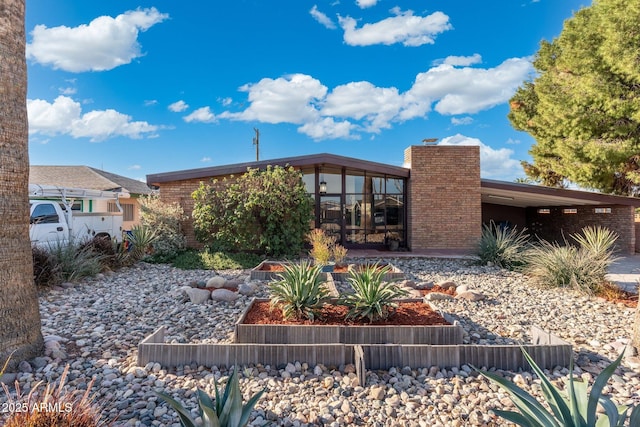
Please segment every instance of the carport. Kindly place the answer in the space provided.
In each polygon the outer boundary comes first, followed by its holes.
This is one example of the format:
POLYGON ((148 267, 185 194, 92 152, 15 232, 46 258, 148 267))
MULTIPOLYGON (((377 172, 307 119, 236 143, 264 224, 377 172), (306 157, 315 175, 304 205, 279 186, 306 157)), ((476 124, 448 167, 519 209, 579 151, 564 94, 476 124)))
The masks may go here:
POLYGON ((492 220, 496 223, 522 228, 526 227, 529 233, 540 239, 561 242, 571 234, 579 232, 585 226, 601 225, 617 233, 619 237, 617 248, 621 253, 634 253, 636 249, 636 234, 635 209, 640 207, 640 198, 609 195, 591 192, 538 186, 534 185, 482 179, 481 184, 482 222, 487 224, 492 220))

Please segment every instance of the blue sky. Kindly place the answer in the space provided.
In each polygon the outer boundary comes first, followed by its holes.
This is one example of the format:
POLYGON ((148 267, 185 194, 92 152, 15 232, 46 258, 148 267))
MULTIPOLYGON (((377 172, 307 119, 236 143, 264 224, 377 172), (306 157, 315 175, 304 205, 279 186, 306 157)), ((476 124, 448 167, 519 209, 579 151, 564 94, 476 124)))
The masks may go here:
POLYGON ((87 165, 144 181, 147 174, 251 161, 255 159, 254 128, 260 129, 260 160, 325 152, 402 166, 404 148, 428 138, 438 138, 440 144, 480 144, 482 177, 509 180, 524 176, 518 161, 530 158, 527 153, 534 141, 527 134, 513 130, 507 118, 509 99, 520 84, 534 75, 531 60, 542 39, 550 40, 560 33, 564 20, 591 2, 587 0, 495 0, 488 2, 461 0, 398 0, 280 1, 248 0, 193 2, 160 0, 135 2, 70 0, 27 0, 27 33, 29 148, 32 165, 87 165))

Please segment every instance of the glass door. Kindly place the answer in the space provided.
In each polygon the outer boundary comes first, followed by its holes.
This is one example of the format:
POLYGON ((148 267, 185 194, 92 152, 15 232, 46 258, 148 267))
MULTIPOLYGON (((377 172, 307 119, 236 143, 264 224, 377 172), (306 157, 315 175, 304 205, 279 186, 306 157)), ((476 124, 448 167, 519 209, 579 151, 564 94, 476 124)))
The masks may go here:
POLYGON ((343 239, 342 240, 344 225, 344 208, 341 195, 320 195, 320 210, 319 214, 320 224, 320 228, 328 235, 334 236, 336 238, 336 242, 342 243, 343 239))

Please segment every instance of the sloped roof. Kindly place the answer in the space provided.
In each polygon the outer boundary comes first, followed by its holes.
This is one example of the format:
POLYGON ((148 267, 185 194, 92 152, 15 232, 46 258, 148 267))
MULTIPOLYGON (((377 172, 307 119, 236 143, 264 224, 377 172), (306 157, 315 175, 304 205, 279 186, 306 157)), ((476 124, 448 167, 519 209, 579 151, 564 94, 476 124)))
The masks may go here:
POLYGON ((126 191, 132 194, 143 195, 151 194, 152 190, 143 182, 101 170, 86 166, 53 166, 31 165, 30 170, 29 184, 54 185, 63 187, 82 188, 99 190, 118 191, 126 191))

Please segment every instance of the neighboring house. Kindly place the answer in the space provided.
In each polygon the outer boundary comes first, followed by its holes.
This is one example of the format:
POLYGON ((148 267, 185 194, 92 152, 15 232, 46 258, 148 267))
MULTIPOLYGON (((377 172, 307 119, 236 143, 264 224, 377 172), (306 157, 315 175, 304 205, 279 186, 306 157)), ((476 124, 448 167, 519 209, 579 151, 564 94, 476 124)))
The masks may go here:
MULTIPOLYGON (((140 222, 140 205, 137 198, 152 194, 152 190, 143 182, 87 166, 47 166, 31 165, 30 170, 29 184, 52 185, 63 187, 92 189, 96 190, 126 192, 130 193, 130 199, 120 199, 120 203, 123 209, 123 230, 129 230, 140 222)), ((118 210, 114 202, 103 200, 93 200, 77 200, 73 208, 85 212, 113 212, 118 210)))
MULTIPOLYGON (((472 251, 478 242, 483 224, 492 221, 507 226, 526 227, 530 233, 545 240, 558 241, 588 225, 602 225, 617 233, 619 251, 634 253, 636 240, 634 209, 640 206, 640 199, 589 192, 480 179, 480 147, 424 145, 408 147, 404 153, 404 166, 400 167, 330 154, 319 154, 147 175, 147 184, 158 187, 161 200, 180 203, 187 215, 191 214, 194 202, 190 194, 198 188, 200 182, 244 173, 249 168, 264 168, 268 165, 289 165, 301 171, 308 192, 315 202, 315 226, 333 234, 346 246, 352 248, 381 248, 391 239, 399 240, 401 246, 413 251, 472 251)), ((188 245, 197 247, 191 219, 183 223, 188 245)))

